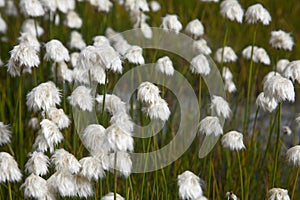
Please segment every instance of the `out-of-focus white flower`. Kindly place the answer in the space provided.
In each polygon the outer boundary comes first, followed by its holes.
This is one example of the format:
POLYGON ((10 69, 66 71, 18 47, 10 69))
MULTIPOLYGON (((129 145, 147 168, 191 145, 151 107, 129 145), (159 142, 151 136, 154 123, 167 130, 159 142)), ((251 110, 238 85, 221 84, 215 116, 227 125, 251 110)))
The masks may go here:
POLYGON ((159 94, 160 92, 159 88, 153 84, 149 82, 144 82, 139 85, 137 95, 137 99, 146 103, 153 103, 158 99, 160 98, 159 94))
POLYGON ((59 90, 55 85, 53 82, 49 81, 48 82, 42 83, 34 88, 27 94, 26 99, 27 97, 26 105, 31 109, 35 111, 42 110, 40 109, 47 110, 50 108, 60 104, 61 99, 60 98, 60 94, 59 90))
POLYGON ((110 147, 109 146, 107 142, 105 131, 105 128, 102 126, 98 124, 90 124, 90 125, 86 127, 82 134, 81 140, 82 139, 85 145, 91 153, 92 155, 96 155, 94 154, 101 152, 105 153, 108 152, 110 147))
POLYGON ((202 190, 200 182, 201 180, 200 178, 190 171, 185 171, 185 172, 177 176, 178 181, 179 191, 179 195, 180 199, 184 200, 187 199, 196 199, 202 196, 203 194, 203 190, 202 190))
POLYGON ((282 128, 282 132, 286 135, 291 135, 292 133, 292 131, 290 127, 288 126, 283 126, 282 128))
POLYGON ((278 103, 274 98, 270 98, 266 96, 265 96, 264 92, 261 92, 258 96, 256 100, 256 105, 263 109, 265 111, 271 112, 275 110, 277 108, 278 104, 278 103))
POLYGON ((200 20, 199 19, 195 19, 191 21, 187 24, 187 25, 185 29, 185 32, 190 35, 193 36, 198 37, 204 34, 204 27, 200 20))
POLYGON ((77 52, 72 52, 74 53, 71 53, 70 57, 72 66, 74 69, 77 65, 78 57, 79 57, 79 53, 77 52))
POLYGON ((52 59, 54 62, 58 62, 69 61, 70 59, 69 53, 67 49, 59 40, 53 39, 52 40, 46 43, 45 45, 46 51, 45 55, 45 59, 48 60, 52 59))
POLYGON ((272 31, 269 43, 271 44, 273 48, 282 49, 291 51, 293 47, 294 43, 293 38, 292 38, 290 33, 287 33, 281 30, 277 30, 279 31, 272 31))
POLYGON ((290 198, 288 194, 288 190, 279 188, 273 188, 269 190, 268 193, 268 200, 290 200, 290 198))
POLYGON ((50 11, 54 13, 55 11, 56 13, 57 7, 57 0, 40 0, 42 5, 43 5, 43 6, 45 10, 46 11, 50 11))
POLYGON ((39 122, 37 117, 32 117, 28 122, 28 126, 34 130, 37 130, 39 127, 39 122))
POLYGON ((32 173, 36 175, 41 176, 46 175, 48 171, 49 159, 44 153, 35 151, 33 152, 28 154, 29 158, 26 164, 25 165, 25 170, 29 173, 31 174, 32 173))
POLYGON ((75 8, 75 0, 58 0, 57 2, 56 0, 58 10, 59 10, 64 13, 66 13, 70 10, 74 10, 75 8))
POLYGON ((152 119, 159 119, 162 121, 167 121, 171 113, 168 106, 167 102, 163 99, 159 97, 158 99, 157 99, 153 102, 148 105, 144 108, 143 107, 143 112, 144 112, 152 119))
POLYGON ((52 68, 53 75, 54 73, 56 78, 57 77, 58 80, 64 82, 66 81, 71 83, 73 80, 73 71, 69 69, 67 64, 64 62, 60 62, 56 63, 53 63, 52 68))
POLYGON ((36 37, 37 36, 32 35, 29 33, 21 33, 21 35, 18 39, 20 42, 21 43, 25 44, 32 47, 32 48, 38 52, 40 51, 40 44, 36 37))
POLYGON ((149 10, 149 8, 148 4, 146 0, 125 0, 125 8, 130 11, 139 11, 139 10, 143 12, 148 12, 149 10))
POLYGON ((24 189, 24 197, 27 198, 46 199, 46 197, 49 192, 47 185, 47 181, 41 177, 35 174, 30 174, 25 180, 25 181, 21 186, 21 187, 19 188, 24 189))
POLYGON ((36 17, 42 16, 46 13, 45 12, 40 1, 34 0, 21 0, 20 3, 21 12, 27 16, 36 17))
POLYGON ((237 22, 242 23, 243 15, 244 15, 244 11, 243 9, 237 0, 224 0, 220 5, 221 9, 220 11, 221 15, 225 18, 227 18, 232 21, 236 20, 237 22))
POLYGON ((41 130, 44 137, 46 141, 49 148, 50 148, 50 152, 53 152, 54 148, 54 144, 58 144, 59 143, 63 140, 63 136, 61 132, 59 130, 58 126, 53 122, 47 119, 43 119, 40 124, 41 126, 41 130))
POLYGON ((207 55, 210 55, 212 52, 210 48, 207 44, 207 41, 204 39, 198 39, 200 40, 193 41, 193 48, 195 52, 196 50, 196 53, 207 55))
POLYGON ((222 76, 224 80, 232 80, 233 76, 229 68, 228 68, 224 66, 222 70, 222 76))
POLYGON ((66 20, 65 23, 67 27, 72 28, 78 29, 81 28, 82 24, 82 20, 76 12, 72 10, 73 11, 69 11, 66 16, 66 20))
POLYGON ((86 44, 83 39, 81 34, 80 33, 76 31, 72 31, 71 34, 70 43, 70 47, 73 48, 81 50, 85 48, 86 46, 86 44))
POLYGON ((166 16, 162 18, 162 26, 165 31, 174 31, 176 33, 180 33, 178 32, 182 29, 182 25, 180 21, 178 20, 178 16, 174 14, 174 15, 167 14, 166 16))
POLYGON ((91 95, 91 89, 84 86, 78 86, 72 93, 68 98, 69 101, 72 106, 80 106, 78 107, 84 111, 88 111, 90 112, 93 110, 94 100, 92 96, 91 95))
POLYGON ((268 73, 268 75, 267 73, 263 79, 263 84, 265 84, 265 82, 269 81, 271 77, 272 78, 274 76, 279 76, 280 77, 281 76, 278 72, 272 71, 268 73))
POLYGON ((216 3, 220 1, 218 0, 200 0, 203 2, 215 2, 216 3))
POLYGON ((245 146, 243 142, 243 134, 239 132, 235 131, 231 131, 223 135, 223 136, 221 141, 223 146, 223 147, 228 148, 231 150, 237 150, 237 151, 245 148, 245 146))
MULTIPOLYGON (((33 149, 37 151, 44 152, 46 152, 49 147, 49 146, 46 139, 45 138, 41 130, 39 130, 37 137, 36 136, 35 141, 33 145, 33 149)), ((52 147, 51 152, 54 150, 54 147, 52 147)))
POLYGON ((256 23, 260 22, 264 25, 269 25, 269 24, 271 21, 271 17, 267 9, 264 8, 261 4, 257 3, 247 8, 245 15, 245 16, 247 23, 253 24, 256 23))
POLYGON ((200 121, 199 126, 199 132, 202 134, 210 135, 211 134, 215 134, 215 136, 217 136, 223 134, 223 130, 218 118, 219 117, 212 116, 208 116, 206 117, 200 121))
POLYGON ((100 36, 95 36, 93 39, 93 46, 98 47, 105 45, 110 45, 110 43, 107 37, 99 35, 100 36))
POLYGON ((220 63, 222 62, 222 52, 223 54, 223 62, 225 63, 229 62, 233 62, 237 60, 238 57, 237 56, 231 47, 227 46, 224 47, 224 51, 223 53, 223 48, 221 48, 217 49, 216 53, 215 54, 215 60, 220 63))
POLYGON ((280 59, 276 64, 276 71, 277 71, 282 74, 283 74, 287 66, 290 62, 289 60, 285 59, 280 59))
POLYGON ((156 12, 160 10, 161 8, 160 4, 156 1, 150 1, 149 4, 150 7, 152 12, 156 12))
POLYGON ((0 122, 0 146, 1 146, 10 142, 11 135, 11 131, 9 129, 9 125, 6 125, 2 122, 0 122))
POLYGON ((62 171, 66 170, 73 174, 75 174, 79 173, 81 166, 79 162, 75 157, 75 156, 63 149, 57 149, 53 155, 52 154, 51 160, 54 164, 57 171, 62 171))
POLYGON ((107 140, 109 147, 109 149, 113 151, 113 152, 122 151, 133 151, 134 148, 133 143, 133 139, 130 132, 127 131, 123 129, 117 124, 111 124, 105 131, 105 135, 106 133, 107 140))
POLYGON ((287 64, 283 73, 283 76, 287 78, 292 80, 293 82, 298 81, 296 82, 300 83, 300 60, 294 60, 296 61, 292 61, 287 64))
POLYGON ((145 38, 150 39, 152 38, 152 33, 153 35, 151 27, 145 22, 142 22, 140 26, 142 32, 145 38))
POLYGON ((164 57, 158 59, 156 63, 156 70, 164 74, 171 76, 174 74, 174 69, 173 64, 171 60, 168 56, 164 56, 164 57))
POLYGON ((132 168, 132 162, 130 156, 127 152, 118 151, 118 152, 113 153, 109 155, 110 165, 110 171, 114 171, 115 167, 120 173, 120 175, 122 175, 126 178, 131 174, 132 168))
POLYGON ((225 91, 228 91, 230 93, 236 92, 237 90, 235 83, 230 79, 224 81, 225 83, 224 87, 225 91))
POLYGON ((5 0, 0 0, 0 7, 4 7, 5 5, 5 0))
POLYGON ((259 48, 253 53, 255 53, 254 56, 255 58, 254 59, 258 61, 256 62, 260 62, 267 65, 270 65, 270 61, 271 63, 269 56, 265 50, 266 49, 260 48, 259 48))
POLYGON ((18 164, 10 154, 5 152, 0 152, 0 183, 9 182, 18 182, 21 180, 22 176, 22 175, 19 168, 18 169, 18 164))
MULTIPOLYGON (((109 193, 102 197, 101 200, 114 200, 114 193, 113 192, 109 192, 109 193)), ((116 196, 116 200, 125 200, 125 198, 124 198, 120 195, 117 193, 116 196)))
POLYGON ((263 86, 263 90, 265 95, 270 98, 275 98, 277 102, 287 101, 285 100, 289 101, 294 102, 295 98, 295 93, 293 84, 290 80, 279 75, 278 75, 270 77, 267 81, 264 82, 263 86))
POLYGON ((18 16, 18 11, 16 6, 13 0, 9 0, 7 1, 6 2, 6 6, 5 13, 9 16, 18 16))
POLYGON ((6 33, 7 29, 7 25, 3 18, 2 17, 0 12, 0 33, 6 33))
POLYGON ((190 68, 192 72, 192 73, 199 74, 205 76, 209 74, 211 69, 210 70, 210 65, 208 60, 206 56, 202 54, 199 54, 191 60, 191 63, 190 68))
POLYGON ((132 45, 134 46, 132 46, 128 49, 127 50, 124 56, 126 60, 127 59, 130 63, 137 64, 143 64, 145 63, 142 53, 142 48, 138 46, 132 45))
POLYGON ((215 112, 217 116, 222 117, 226 119, 229 118, 231 111, 231 110, 227 101, 222 97, 213 95, 212 97, 211 108, 211 109, 214 114, 215 112))
POLYGON ((300 145, 295 145, 297 146, 291 147, 291 148, 287 150, 286 154, 288 161, 297 167, 300 167, 300 145))
POLYGON ((21 44, 14 46, 13 50, 10 51, 11 56, 7 65, 8 67, 7 71, 9 72, 11 76, 20 76, 21 72, 22 72, 26 71, 31 72, 31 68, 36 67, 40 64, 38 53, 32 46, 28 45, 25 43, 21 43, 21 44))
POLYGON ((41 36, 44 32, 43 28, 38 24, 37 23, 35 27, 35 23, 33 19, 28 19, 24 21, 22 25, 21 30, 24 34, 25 32, 35 36, 41 36))
POLYGON ((226 195, 227 200, 238 200, 238 197, 232 192, 227 192, 226 195))
POLYGON ((50 120, 57 124, 58 128, 60 129, 67 128, 69 126, 70 122, 70 121, 68 117, 64 112, 63 109, 58 109, 54 107, 51 107, 47 112, 47 116, 48 116, 50 120))
POLYGON ((109 12, 110 10, 113 5, 109 0, 89 0, 90 4, 96 7, 98 8, 96 9, 100 12, 102 11, 105 12, 109 12))
MULTIPOLYGON (((105 100, 104 109, 112 115, 116 115, 118 113, 126 113, 126 107, 125 102, 124 102, 117 96, 113 94, 106 94, 105 96, 105 100)), ((96 99, 95 100, 99 103, 99 107, 102 108, 104 95, 97 95, 96 99)))
POLYGON ((109 162, 108 157, 104 156, 102 157, 106 159, 105 160, 101 160, 99 157, 95 156, 89 156, 91 157, 86 157, 82 158, 79 162, 80 163, 82 167, 81 168, 80 175, 84 176, 85 177, 90 181, 93 180, 98 181, 99 177, 101 179, 105 177, 105 171, 103 170, 107 170, 109 166, 109 162))

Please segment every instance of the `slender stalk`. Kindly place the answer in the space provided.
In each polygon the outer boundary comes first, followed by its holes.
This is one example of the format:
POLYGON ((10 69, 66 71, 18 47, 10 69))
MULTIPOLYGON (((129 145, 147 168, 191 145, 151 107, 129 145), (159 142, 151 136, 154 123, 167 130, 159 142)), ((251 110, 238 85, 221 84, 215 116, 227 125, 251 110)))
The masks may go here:
POLYGON ((199 86, 198 90, 199 88, 198 94, 198 98, 199 112, 200 118, 201 116, 201 112, 200 114, 201 108, 201 103, 202 89, 202 78, 200 74, 199 76, 199 86))
POLYGON ((208 180, 207 193, 207 195, 208 193, 207 198, 210 199, 210 191, 211 183, 212 169, 211 170, 212 166, 212 162, 211 153, 209 156, 209 165, 208 180))
POLYGON ((11 184, 12 183, 8 182, 8 186, 9 198, 11 200, 13 200, 12 195, 11 184))
MULTIPOLYGON (((271 128, 269 132, 269 135, 266 148, 263 156, 262 163, 262 165, 263 167, 266 157, 270 144, 274 128, 276 123, 275 124, 276 117, 275 117, 273 121, 271 117, 270 120, 270 124, 271 128)), ((275 115, 276 116, 278 115, 278 109, 275 115)))
POLYGON ((115 152, 114 168, 114 200, 116 200, 116 196, 117 197, 116 195, 117 191, 116 193, 117 189, 117 172, 116 168, 117 160, 117 152, 115 152))
POLYGON ((299 176, 300 168, 299 166, 297 169, 297 170, 296 174, 293 188, 291 198, 293 200, 294 198, 294 196, 297 184, 299 176))
POLYGON ((251 96, 252 82, 253 64, 253 60, 254 46, 256 38, 257 28, 257 26, 256 26, 253 37, 251 52, 250 64, 249 71, 248 81, 247 94, 246 107, 244 116, 243 131, 245 133, 247 129, 249 117, 250 113, 249 113, 251 109, 250 110, 251 96))
POLYGON ((278 122, 277 120, 277 130, 276 134, 277 134, 276 140, 275 153, 275 159, 274 163, 275 162, 273 166, 272 181, 272 187, 275 187, 276 179, 277 170, 278 166, 278 159, 280 151, 279 145, 280 137, 280 129, 281 117, 282 107, 282 103, 279 103, 279 109, 278 107, 279 112, 277 118, 278 122))
POLYGON ((239 150, 238 152, 237 150, 237 154, 239 166, 240 179, 241 189, 241 200, 245 199, 244 198, 244 188, 243 184, 244 186, 243 181, 243 173, 241 161, 240 156, 239 150))
POLYGON ((22 115, 22 97, 23 95, 22 90, 22 86, 23 80, 22 71, 21 74, 19 81, 18 99, 18 109, 19 107, 18 114, 18 128, 19 144, 20 162, 20 166, 23 166, 24 162, 24 143, 23 138, 24 140, 23 132, 22 115))
POLYGON ((225 35, 223 41, 222 48, 223 46, 222 50, 221 65, 221 69, 223 69, 224 65, 223 67, 224 63, 224 53, 225 49, 224 51, 226 44, 228 35, 229 29, 227 25, 226 26, 225 35))
POLYGON ((130 189, 132 193, 131 198, 131 200, 134 200, 133 189, 131 178, 129 175, 128 180, 129 178, 129 183, 130 189))
POLYGON ((102 110, 102 122, 104 123, 103 119, 104 120, 105 109, 104 111, 105 106, 106 92, 108 79, 108 75, 106 75, 104 88, 103 91, 103 95, 102 110))
POLYGON ((258 115, 260 109, 259 105, 256 110, 254 122, 252 129, 251 142, 251 147, 254 141, 254 135, 257 121, 258 115))

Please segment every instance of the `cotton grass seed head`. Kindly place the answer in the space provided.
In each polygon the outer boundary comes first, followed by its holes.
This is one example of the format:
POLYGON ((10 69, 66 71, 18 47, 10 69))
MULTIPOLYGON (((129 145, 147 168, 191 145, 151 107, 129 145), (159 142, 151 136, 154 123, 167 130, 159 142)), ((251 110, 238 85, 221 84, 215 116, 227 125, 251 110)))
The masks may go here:
POLYGON ((168 106, 167 102, 163 99, 159 97, 159 98, 154 101, 153 103, 149 104, 145 107, 143 108, 143 112, 145 112, 150 118, 151 119, 158 119, 162 121, 167 121, 171 113, 168 106))
POLYGON ((174 69, 173 64, 171 60, 168 56, 164 56, 164 57, 158 59, 155 66, 157 71, 158 71, 163 74, 165 74, 169 76, 172 76, 174 73, 174 69))
POLYGON ((68 98, 69 101, 72 106, 78 106, 81 110, 85 111, 89 111, 90 112, 93 110, 94 100, 92 96, 91 95, 91 89, 84 86, 78 86, 72 93, 68 98))
POLYGON ((296 61, 292 61, 287 64, 283 73, 283 76, 287 78, 292 80, 293 82, 298 81, 296 82, 300 83, 300 60, 294 60, 296 61))
POLYGON ((11 136, 11 132, 9 128, 9 125, 6 125, 2 122, 0 122, 0 146, 4 145, 5 144, 10 143, 11 136))
POLYGON ((293 38, 292 38, 290 33, 287 33, 281 30, 277 30, 279 31, 273 31, 271 32, 271 36, 269 42, 273 48, 286 50, 291 51, 292 51, 294 44, 293 38))
POLYGON ((285 59, 280 59, 276 64, 276 71, 277 71, 282 74, 283 74, 287 66, 290 62, 289 60, 285 59))
POLYGON ((67 49, 60 41, 56 39, 52 39, 52 40, 48 42, 45 44, 46 52, 44 57, 46 60, 50 60, 50 59, 54 61, 55 62, 60 62, 64 61, 68 62, 70 59, 69 53, 67 49))
POLYGON ((133 123, 130 115, 126 113, 122 112, 121 112, 119 113, 118 113, 112 116, 110 120, 110 124, 116 124, 124 130, 129 132, 133 132, 134 128, 134 123, 133 123))
POLYGON ((21 0, 20 3, 21 12, 25 15, 28 16, 33 17, 37 17, 42 16, 46 13, 45 12, 42 5, 40 1, 34 0, 21 0))
MULTIPOLYGON (((35 36, 39 36, 43 35, 44 31, 44 30, 36 21, 35 23, 33 19, 28 19, 24 21, 21 27, 21 32, 25 32, 35 36), (35 24, 36 22, 36 26, 35 24)), ((10 0, 9 2, 11 2, 10 0)))
POLYGON ((28 154, 29 159, 28 160, 25 165, 25 171, 29 173, 30 174, 32 173, 36 175, 41 176, 46 175, 48 171, 49 162, 49 158, 44 153, 35 151, 33 152, 28 154))
POLYGON ((52 175, 52 176, 48 178, 47 183, 48 186, 53 192, 58 193, 63 197, 75 197, 77 194, 76 180, 76 176, 72 174, 67 170, 61 170, 56 172, 52 175))
POLYGON ((36 111, 40 110, 44 110, 46 111, 50 109, 50 108, 60 104, 61 99, 60 98, 60 92, 59 90, 53 82, 49 81, 48 82, 42 83, 34 88, 27 94, 26 99, 26 104, 30 110, 36 111))
POLYGON ((46 199, 46 197, 49 192, 47 185, 47 181, 41 177, 35 174, 30 174, 25 180, 25 181, 21 186, 21 187, 19 188, 24 189, 24 197, 27 198, 46 199))
POLYGON ((198 37, 204 34, 204 27, 200 20, 199 19, 195 19, 191 21, 187 24, 187 25, 185 29, 185 32, 189 35, 194 37, 198 37))
POLYGON ((137 64, 143 64, 145 63, 144 58, 142 54, 142 48, 138 46, 132 45, 134 46, 130 46, 127 50, 124 56, 126 60, 127 59, 130 63, 137 64))
POLYGON ((59 149, 55 151, 51 158, 52 163, 55 165, 55 169, 58 171, 66 170, 73 174, 77 174, 80 170, 81 166, 79 162, 75 157, 75 156, 63 149, 59 149))
POLYGON ((227 101, 222 97, 213 95, 212 97, 211 108, 213 114, 214 112, 217 116, 222 117, 226 119, 230 117, 231 111, 231 110, 227 101))
POLYGON ((260 22, 264 25, 269 25, 269 24, 271 21, 271 17, 267 9, 264 8, 261 4, 257 3, 257 4, 252 5, 247 9, 245 14, 246 22, 252 24, 254 24, 260 22))
POLYGON ((156 12, 160 10, 161 8, 160 4, 158 3, 160 2, 154 1, 150 1, 149 4, 150 8, 152 12, 156 12))
MULTIPOLYGON (((105 111, 109 112, 111 115, 115 115, 119 113, 125 113, 126 111, 126 106, 125 102, 124 102, 117 96, 113 94, 106 94, 105 97, 105 102, 104 107, 105 111)), ((104 97, 104 95, 97 95, 95 99, 98 104, 99 104, 99 108, 102 109, 104 97)))
POLYGON ((199 132, 202 134, 208 135, 213 134, 216 136, 223 134, 223 130, 218 118, 219 117, 212 116, 208 116, 206 117, 200 121, 199 126, 199 132))
POLYGON ((66 16, 66 20, 65 23, 67 27, 72 28, 78 29, 81 28, 82 24, 82 20, 76 12, 72 10, 73 11, 69 11, 66 16))
POLYGON ((297 167, 300 167, 300 145, 295 145, 297 146, 291 147, 291 148, 287 150, 286 154, 288 161, 297 167))
POLYGON ((149 82, 146 81, 146 82, 141 83, 138 88, 137 95, 137 99, 145 103, 153 103, 158 99, 160 98, 159 94, 160 92, 159 88, 153 84, 149 82))
POLYGON ((80 198, 84 198, 87 199, 89 197, 93 196, 94 192, 93 191, 93 186, 92 182, 88 180, 88 179, 83 176, 79 175, 77 175, 75 176, 76 186, 76 190, 77 194, 80 198))
POLYGON ((220 63, 222 62, 222 53, 223 55, 223 61, 224 63, 231 62, 235 62, 237 59, 238 58, 234 51, 231 47, 227 46, 225 46, 224 49, 223 51, 223 48, 221 48, 217 49, 217 50, 215 54, 215 60, 220 63))
POLYGON ((67 128, 69 126, 70 122, 69 118, 68 117, 64 112, 63 109, 58 109, 54 107, 50 108, 47 112, 47 115, 51 121, 52 121, 57 124, 58 128, 60 129, 67 128))
POLYGON ((265 96, 264 92, 261 92, 258 96, 256 100, 256 105, 261 108, 265 111, 272 112, 277 108, 278 104, 278 103, 275 98, 271 98, 267 96, 265 96))
POLYGON ((199 54, 191 60, 190 71, 191 69, 192 73, 199 74, 205 76, 207 76, 210 72, 210 65, 208 60, 206 56, 202 54, 199 54))
POLYGON ((113 151, 113 152, 122 151, 133 151, 134 148, 133 143, 134 142, 130 132, 127 131, 123 129, 117 124, 112 124, 107 128, 105 132, 107 138, 108 146, 109 144, 109 149, 113 151))
POLYGON ((109 145, 107 144, 107 140, 104 127, 98 124, 89 124, 84 130, 81 138, 83 141, 86 147, 88 148, 92 155, 94 155, 98 153, 103 152, 105 153, 109 151, 109 145))
POLYGON ((80 173, 80 175, 86 178, 90 181, 94 180, 97 181, 105 177, 105 171, 103 170, 107 170, 109 166, 109 161, 107 156, 104 158, 106 158, 105 160, 101 160, 99 157, 93 156, 88 156, 90 157, 85 157, 80 160, 79 163, 80 163, 82 167, 80 173))
POLYGON ((18 182, 21 180, 22 176, 22 175, 19 168, 18 169, 18 164, 12 156, 8 153, 4 152, 0 152, 0 183, 9 182, 18 182))
POLYGON ((116 168, 119 173, 118 175, 120 176, 124 176, 126 178, 131 174, 132 168, 132 161, 129 154, 126 152, 118 151, 120 152, 116 152, 109 155, 109 161, 110 171, 113 172, 115 168, 116 168), (116 159, 116 163, 115 161, 116 159))
POLYGON ((171 14, 167 14, 166 16, 162 18, 162 26, 165 31, 173 31, 178 34, 181 29, 182 29, 182 25, 180 21, 178 20, 178 16, 174 14, 170 15, 171 14))
POLYGON ((290 80, 279 75, 277 75, 269 78, 269 80, 264 82, 263 86, 263 90, 265 95, 270 98, 275 98, 277 102, 288 101, 294 102, 295 100, 295 93, 293 84, 290 80))
POLYGON ((280 188, 273 188, 269 190, 268 193, 268 200, 290 200, 290 198, 288 194, 288 190, 280 188))
POLYGON ((235 83, 230 79, 226 80, 225 79, 225 83, 224 87, 225 91, 228 91, 230 93, 236 92, 237 90, 235 83))
POLYGON ((201 179, 193 173, 189 171, 185 171, 185 172, 181 174, 177 177, 179 189, 179 195, 180 199, 184 200, 187 199, 187 200, 192 199, 196 199, 202 196, 203 194, 203 192, 200 183, 201 179))
POLYGON ((55 145, 61 142, 64 138, 57 125, 53 122, 47 119, 43 119, 40 124, 41 126, 41 133, 45 139, 47 144, 50 149, 50 152, 53 152, 54 148, 54 144, 55 145))
POLYGON ((241 6, 238 2, 237 0, 224 0, 220 5, 221 9, 220 11, 221 15, 225 18, 227 18, 232 21, 236 20, 237 22, 242 23, 244 12, 243 8, 241 6))
POLYGON ((212 52, 205 39, 202 38, 198 40, 194 40, 193 43, 193 49, 196 53, 206 55, 210 55, 212 52))
POLYGON ((238 197, 232 192, 227 192, 226 195, 227 200, 238 200, 238 197))
POLYGON ((292 131, 290 127, 288 126, 283 126, 282 129, 283 134, 288 135, 288 136, 292 135, 292 131))
POLYGON ((82 50, 83 49, 86 47, 86 44, 83 39, 81 34, 80 33, 76 31, 72 31, 71 34, 70 43, 69 43, 71 48, 82 50))
POLYGON ((224 80, 232 80, 233 76, 229 68, 224 66, 222 70, 222 76, 224 80))
POLYGON ((229 148, 231 150, 240 150, 245 149, 245 146, 243 142, 243 134, 237 131, 231 131, 223 135, 223 136, 221 141, 224 148, 229 148))

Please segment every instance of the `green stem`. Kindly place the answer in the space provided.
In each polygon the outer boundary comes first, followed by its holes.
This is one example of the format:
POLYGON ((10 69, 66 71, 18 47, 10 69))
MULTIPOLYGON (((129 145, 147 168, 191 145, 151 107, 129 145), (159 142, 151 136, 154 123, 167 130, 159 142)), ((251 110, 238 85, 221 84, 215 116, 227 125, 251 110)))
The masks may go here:
POLYGON ((275 122, 276 118, 278 114, 278 109, 275 115, 276 117, 275 116, 273 121, 271 117, 270 120, 270 124, 271 128, 269 132, 269 135, 265 151, 263 157, 262 161, 262 165, 263 167, 266 158, 266 154, 267 155, 271 140, 274 128, 276 123, 275 122))
POLYGON ((131 194, 131 199, 134 200, 133 189, 131 178, 129 175, 128 180, 129 178, 129 184, 132 195, 131 194))
POLYGON ((278 122, 277 120, 277 130, 276 134, 277 134, 276 140, 275 153, 275 159, 273 167, 272 184, 273 189, 275 186, 276 181, 276 177, 278 165, 278 159, 280 151, 279 145, 280 137, 280 129, 281 117, 282 107, 282 103, 279 103, 279 109, 278 107, 279 112, 277 118, 278 122))
POLYGON ((14 199, 12 197, 12 193, 11 186, 10 182, 8 182, 8 186, 9 198, 10 200, 14 199))
POLYGON ((199 85, 198 98, 199 112, 200 118, 201 116, 201 112, 200 114, 201 110, 201 103, 202 89, 202 78, 200 74, 199 77, 199 85))
POLYGON ((22 88, 23 77, 22 75, 20 76, 19 85, 18 98, 19 104, 18 109, 19 107, 19 116, 18 122, 19 142, 19 146, 20 160, 20 166, 23 166, 24 162, 24 156, 22 156, 24 153, 24 149, 23 132, 22 115, 22 95, 23 97, 22 88))
POLYGON ((105 109, 104 111, 105 105, 106 95, 106 91, 107 87, 106 89, 108 80, 108 76, 106 73, 105 83, 103 91, 103 95, 102 110, 102 122, 104 125, 104 119, 105 109))
POLYGON ((294 196, 297 184, 299 175, 300 167, 298 167, 297 170, 295 178, 295 180, 292 192, 291 199, 293 200, 294 198, 294 196))
POLYGON ((256 125, 259 111, 260 109, 260 108, 258 105, 256 112, 253 126, 252 130, 251 141, 251 147, 254 141, 254 137, 256 125))
POLYGON ((117 160, 117 152, 115 152, 114 168, 114 200, 116 200, 117 194, 116 196, 117 191, 116 193, 117 189, 117 172, 116 168, 117 160))
POLYGON ((224 52, 225 50, 224 49, 226 45, 228 35, 229 29, 227 25, 226 26, 225 34, 222 46, 223 47, 222 50, 221 65, 221 71, 223 69, 224 61, 224 52))
POLYGON ((239 166, 240 177, 241 191, 241 200, 245 199, 244 198, 244 193, 243 178, 243 174, 241 160, 240 155, 238 150, 237 153, 237 154, 239 166))
POLYGON ((251 52, 250 64, 249 71, 248 82, 247 93, 246 108, 244 116, 243 132, 245 133, 247 129, 250 112, 251 94, 252 84, 253 62, 254 46, 256 38, 257 26, 256 26, 253 37, 251 52))
POLYGON ((211 153, 209 156, 209 165, 208 180, 207 193, 207 195, 208 193, 207 198, 210 199, 210 191, 211 183, 212 169, 211 170, 212 166, 212 162, 211 153))

